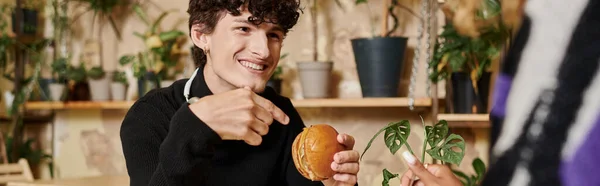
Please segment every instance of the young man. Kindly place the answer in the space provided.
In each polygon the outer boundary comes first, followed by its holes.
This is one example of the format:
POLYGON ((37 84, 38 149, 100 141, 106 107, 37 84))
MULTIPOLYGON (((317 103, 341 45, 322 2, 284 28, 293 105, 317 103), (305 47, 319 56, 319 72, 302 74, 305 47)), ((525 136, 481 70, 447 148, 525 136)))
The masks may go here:
POLYGON ((242 185, 261 186, 356 185, 357 179, 359 152, 352 150, 355 141, 350 135, 340 134, 337 140, 348 149, 335 155, 330 167, 338 173, 332 178, 322 182, 314 182, 302 177, 295 167, 291 155, 292 142, 305 126, 289 99, 276 94, 273 89, 264 87, 277 66, 283 39, 290 28, 295 25, 299 16, 299 3, 293 0, 191 0, 189 4, 190 23, 190 35, 194 44, 193 57, 198 68, 190 79, 177 81, 172 86, 147 93, 132 106, 124 119, 121 129, 121 139, 131 184, 135 186, 160 185, 178 186, 183 185, 209 185, 238 186, 242 185))

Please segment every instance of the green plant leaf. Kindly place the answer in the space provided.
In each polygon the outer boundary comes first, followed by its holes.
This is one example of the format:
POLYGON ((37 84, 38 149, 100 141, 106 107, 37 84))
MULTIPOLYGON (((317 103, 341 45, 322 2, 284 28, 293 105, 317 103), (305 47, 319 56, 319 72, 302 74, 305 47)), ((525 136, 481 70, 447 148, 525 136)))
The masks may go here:
POLYGON ((175 11, 176 10, 172 10, 170 11, 165 11, 162 13, 161 14, 155 21, 152 25, 151 30, 152 33, 157 33, 158 31, 158 27, 159 29, 160 24, 165 17, 170 13, 175 11))
POLYGON ((405 144, 407 139, 410 134, 410 124, 408 120, 402 120, 404 121, 395 122, 390 125, 391 127, 386 128, 384 137, 385 143, 386 145, 392 154, 394 154, 405 144))
POLYGON ((360 160, 362 160, 362 158, 366 152, 370 147, 372 144, 372 143, 377 136, 384 131, 389 127, 391 126, 389 125, 381 129, 372 137, 363 151, 363 153, 361 155, 360 160))
POLYGON ((144 41, 147 39, 146 36, 138 32, 133 32, 133 35, 138 37, 144 41))
POLYGON ((355 6, 356 5, 363 3, 367 3, 367 0, 356 0, 355 2, 355 6))
POLYGON ((476 177, 478 182, 482 179, 486 171, 486 168, 484 162, 479 158, 477 158, 473 160, 472 165, 477 175, 476 177))
POLYGON ((145 12, 144 12, 139 4, 134 4, 133 7, 134 12, 135 12, 142 21, 148 26, 150 26, 150 21, 149 23, 148 17, 145 12))
POLYGON ((432 158, 446 162, 455 164, 460 165, 465 153, 465 143, 464 139, 460 136, 455 134, 450 134, 442 144, 438 146, 433 147, 426 151, 432 158), (452 148, 459 148, 459 151, 456 151, 452 148))
POLYGON ((125 72, 119 71, 115 71, 117 72, 114 72, 112 80, 114 81, 112 82, 116 82, 121 83, 126 85, 128 84, 127 79, 125 72))
POLYGON ((104 77, 105 73, 105 72, 102 68, 102 67, 97 66, 92 68, 87 72, 87 76, 93 79, 99 79, 103 77, 104 77))
POLYGON ((400 175, 398 174, 394 174, 390 172, 386 169, 383 169, 383 176, 384 178, 382 182, 382 186, 389 186, 389 181, 394 178, 396 178, 400 175))
POLYGON ((271 80, 276 80, 281 79, 282 71, 283 71, 281 66, 277 66, 271 78, 271 80))
POLYGON ((120 66, 121 65, 125 65, 129 64, 135 60, 135 56, 133 55, 125 55, 123 56, 119 59, 120 66))
POLYGON ((173 31, 164 32, 159 34, 159 36, 160 40, 164 42, 165 41, 176 39, 178 37, 184 35, 184 33, 180 31, 176 30, 171 30, 173 31))
POLYGON ((470 186, 472 185, 472 181, 471 178, 464 173, 458 170, 452 170, 452 171, 460 180, 463 185, 464 186, 470 186))
MULTIPOLYGON (((387 132, 388 129, 395 128, 400 128, 400 125, 404 123, 404 124, 408 126, 408 133, 405 134, 409 134, 410 132, 410 122, 409 124, 408 120, 401 120, 403 121, 395 122, 391 122, 385 127, 379 130, 369 141, 362 154, 361 155, 360 159, 362 160, 362 158, 369 148, 371 147, 372 143, 379 135, 380 134, 385 131, 387 132)), ((411 151, 408 145, 409 144, 406 144, 410 151, 411 151)), ((403 141, 405 140, 403 139, 402 139, 403 141)))
POLYGON ((427 140, 428 144, 432 147, 438 146, 439 143, 447 136, 448 132, 448 125, 446 121, 444 120, 440 120, 436 125, 432 126, 426 126, 425 128, 427 135, 427 140))
POLYGON ((67 78, 76 82, 82 82, 87 78, 86 74, 87 75, 85 68, 82 64, 81 66, 80 66, 76 68, 70 68, 67 77, 69 77, 67 78))
POLYGON ((286 53, 280 56, 280 60, 285 59, 289 54, 290 53, 286 53))

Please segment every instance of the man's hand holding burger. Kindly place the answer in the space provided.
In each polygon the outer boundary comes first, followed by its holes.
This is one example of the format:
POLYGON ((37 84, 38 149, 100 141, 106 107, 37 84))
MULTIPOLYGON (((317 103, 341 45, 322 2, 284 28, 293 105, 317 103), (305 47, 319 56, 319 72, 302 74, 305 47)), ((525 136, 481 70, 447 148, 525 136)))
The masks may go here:
POLYGON ((355 143, 354 138, 347 134, 339 134, 337 137, 338 142, 344 146, 345 150, 339 152, 334 155, 334 160, 331 164, 331 169, 336 172, 333 177, 327 180, 324 180, 323 183, 326 186, 354 186, 357 182, 357 174, 359 170, 359 159, 360 155, 358 151, 352 149, 355 143))
POLYGON ((325 124, 317 124, 304 128, 302 132, 295 138, 292 149, 293 161, 300 174, 306 178, 313 181, 320 181, 326 186, 354 186, 357 182, 357 174, 359 170, 359 153, 353 149, 355 141, 352 136, 345 134, 339 134, 332 126, 325 124))

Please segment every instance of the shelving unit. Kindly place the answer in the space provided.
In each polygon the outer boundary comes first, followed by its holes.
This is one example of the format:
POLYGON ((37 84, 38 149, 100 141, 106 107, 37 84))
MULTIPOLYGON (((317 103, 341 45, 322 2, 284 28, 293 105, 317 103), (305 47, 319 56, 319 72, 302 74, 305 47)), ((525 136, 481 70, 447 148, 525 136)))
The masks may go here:
POLYGON ((58 110, 81 109, 127 109, 133 105, 134 101, 121 101, 115 102, 111 101, 103 102, 81 101, 73 102, 45 102, 42 101, 38 102, 26 102, 25 107, 29 110, 58 110))
MULTIPOLYGON (((363 108, 396 107, 400 108, 409 106, 409 98, 400 97, 398 98, 353 98, 309 99, 298 99, 292 100, 292 104, 297 108, 363 108)), ((87 109, 103 109, 126 110, 130 108, 134 103, 134 101, 114 101, 98 102, 88 101, 66 102, 53 102, 40 101, 36 102, 27 102, 25 106, 27 110, 64 110, 87 109)), ((489 128, 490 126, 488 114, 437 114, 437 120, 446 120, 451 128, 489 128)), ((418 108, 423 108, 427 109, 432 107, 432 99, 428 98, 416 98, 414 106, 418 108)))
MULTIPOLYGON (((314 108, 325 107, 409 107, 409 98, 398 97, 400 98, 354 98, 326 99, 305 99, 291 100, 295 107, 300 108, 309 108, 316 107, 314 108)), ((415 98, 415 107, 430 107, 432 104, 432 100, 429 98, 415 98)))
MULTIPOLYGON (((409 107, 409 98, 350 98, 348 99, 302 99, 292 100, 292 102, 296 108, 321 108, 330 107, 345 108, 368 107, 409 107)), ((134 101, 123 101, 115 102, 111 101, 103 102, 97 102, 84 101, 80 102, 26 102, 25 107, 29 110, 58 110, 81 109, 128 109, 133 105, 134 101)), ((427 98, 415 99, 415 107, 430 107, 432 103, 431 99, 427 98)))
POLYGON ((449 126, 451 127, 478 128, 488 128, 490 127, 489 118, 489 114, 438 114, 437 116, 438 120, 445 120, 447 121, 449 126))

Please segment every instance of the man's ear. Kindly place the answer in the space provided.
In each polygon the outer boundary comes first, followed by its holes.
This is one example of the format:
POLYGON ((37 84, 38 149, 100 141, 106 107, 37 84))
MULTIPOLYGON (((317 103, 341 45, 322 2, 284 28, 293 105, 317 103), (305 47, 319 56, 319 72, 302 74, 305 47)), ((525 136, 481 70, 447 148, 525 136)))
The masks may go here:
POLYGON ((205 49, 209 44, 210 40, 208 36, 210 36, 207 34, 202 32, 202 30, 204 30, 202 25, 200 24, 194 24, 191 29, 190 32, 191 37, 193 44, 202 49, 205 49))

